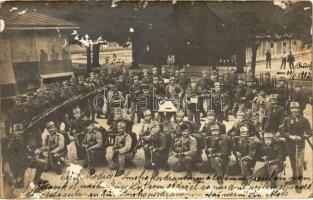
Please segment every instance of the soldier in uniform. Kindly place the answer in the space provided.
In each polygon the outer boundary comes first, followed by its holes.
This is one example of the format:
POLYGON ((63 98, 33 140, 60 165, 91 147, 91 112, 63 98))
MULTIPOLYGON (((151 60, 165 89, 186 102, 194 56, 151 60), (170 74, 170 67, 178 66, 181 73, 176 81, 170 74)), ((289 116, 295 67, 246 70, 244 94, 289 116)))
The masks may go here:
POLYGON ((304 160, 305 140, 309 139, 312 135, 311 128, 309 121, 304 117, 301 114, 300 106, 299 102, 291 102, 290 105, 291 115, 285 118, 281 131, 283 135, 286 139, 286 145, 287 153, 289 157, 293 175, 293 181, 297 187, 296 186, 296 191, 299 192, 301 191, 301 179, 303 176, 304 160))
POLYGON ((266 94, 268 95, 273 93, 274 91, 274 86, 272 80, 271 82, 270 72, 266 72, 264 75, 264 79, 262 84, 261 87, 263 87, 265 91, 266 94))
POLYGON ((169 157, 168 162, 168 163, 170 167, 173 171, 181 171, 185 169, 187 172, 186 176, 191 179, 192 175, 193 163, 195 162, 197 150, 197 142, 196 138, 191 135, 191 130, 190 126, 186 123, 184 123, 180 128, 180 135, 175 135, 178 137, 174 138, 169 157))
POLYGON ((49 168, 52 168, 57 174, 61 174, 61 168, 64 164, 65 153, 64 149, 65 145, 64 136, 61 134, 57 132, 57 128, 54 122, 52 121, 46 123, 46 128, 49 134, 45 139, 43 142, 43 145, 42 150, 48 164, 49 168), (47 154, 44 153, 47 152, 47 154))
POLYGON ((73 109, 73 116, 74 118, 71 123, 70 128, 70 132, 69 130, 70 135, 74 136, 75 141, 75 145, 76 149, 77 160, 84 160, 86 157, 86 152, 83 146, 83 141, 85 137, 85 125, 84 127, 85 122, 87 119, 82 115, 81 110, 79 107, 77 107, 73 109))
POLYGON ((195 120, 195 121, 199 126, 200 124, 200 119, 201 103, 203 109, 203 101, 200 100, 202 92, 200 88, 197 87, 197 80, 194 78, 192 78, 190 88, 187 89, 185 95, 185 101, 187 105, 187 111, 188 119, 189 121, 193 121, 194 118, 195 120))
POLYGON ((152 80, 151 76, 149 74, 147 69, 143 69, 143 72, 142 83, 146 84, 150 84, 152 80))
POLYGON ((121 91, 119 91, 115 85, 110 85, 110 89, 108 92, 107 97, 108 95, 107 100, 108 104, 107 105, 107 116, 108 122, 106 122, 110 125, 112 123, 113 119, 113 112, 115 108, 123 108, 125 101, 125 100, 121 91))
POLYGON ((245 97, 246 92, 247 88, 244 83, 243 77, 238 77, 237 84, 235 88, 234 89, 234 97, 233 101, 234 103, 233 107, 234 107, 238 106, 239 102, 240 102, 242 97, 245 97))
POLYGON ((184 121, 184 112, 180 110, 180 112, 179 110, 176 114, 176 120, 175 122, 171 122, 170 126, 171 126, 172 137, 174 138, 175 137, 180 135, 180 129, 182 128, 179 128, 183 125, 184 121))
POLYGON ((284 150, 282 146, 282 145, 274 141, 274 137, 273 133, 272 133, 266 132, 268 133, 264 133, 264 140, 259 150, 258 155, 260 158, 264 163, 264 165, 255 172, 252 176, 254 180, 262 180, 266 179, 271 181, 271 187, 276 187, 277 175, 281 172, 283 171, 284 167, 283 162, 284 164, 285 156, 284 150))
POLYGON ((269 98, 269 103, 270 103, 266 108, 265 110, 265 114, 263 124, 263 130, 266 132, 277 133, 279 129, 279 127, 283 122, 285 113, 284 109, 280 106, 278 104, 278 95, 276 94, 271 94, 269 98))
POLYGON ((289 93, 288 89, 286 85, 285 79, 284 77, 280 77, 278 80, 276 91, 276 92, 278 95, 277 99, 278 101, 278 105, 285 109, 286 111, 286 108, 289 103, 288 100, 289 102, 289 93))
MULTIPOLYGON (((138 75, 134 75, 133 82, 134 83, 130 86, 129 93, 129 97, 128 97, 130 102, 131 112, 131 118, 134 123, 135 115, 137 112, 137 106, 138 98, 141 94, 141 84, 139 83, 139 79, 138 75)), ((138 119, 138 115, 137 118, 137 120, 139 123, 138 119)))
POLYGON ((190 81, 189 80, 185 75, 185 71, 186 70, 182 69, 180 71, 180 77, 178 83, 183 89, 184 91, 186 90, 188 86, 190 81))
POLYGON ((149 135, 143 136, 146 143, 144 146, 145 164, 145 169, 152 169, 153 171, 152 177, 153 177, 157 176, 159 172, 159 168, 162 167, 167 166, 167 162, 169 151, 169 144, 168 137, 166 137, 166 135, 161 132, 161 128, 159 123, 154 122, 152 125, 149 135))
POLYGON ((242 175, 243 179, 243 183, 244 185, 248 184, 251 175, 252 175, 253 171, 256 161, 255 162, 256 150, 256 145, 255 141, 249 138, 248 126, 243 126, 241 127, 240 128, 240 136, 234 138, 234 145, 233 152, 235 156, 236 160, 235 159, 236 174, 238 174, 242 175))
POLYGON ((96 165, 96 161, 99 160, 104 160, 103 155, 105 159, 105 150, 103 142, 103 137, 101 133, 97 131, 94 130, 94 126, 92 122, 93 121, 87 120, 84 125, 86 126, 86 132, 85 137, 82 143, 84 145, 82 145, 85 149, 87 154, 86 159, 84 165, 87 166, 91 173, 94 169, 96 165))
POLYGON ((117 124, 117 133, 118 135, 116 136, 113 148, 113 152, 112 161, 110 168, 112 170, 117 170, 115 175, 116 177, 120 176, 124 174, 125 164, 127 162, 131 162, 132 158, 133 160, 134 153, 132 149, 132 138, 126 131, 126 122, 121 120, 117 124))
POLYGON ((223 122, 223 120, 227 120, 228 112, 229 114, 230 104, 230 99, 228 95, 223 93, 221 90, 221 85, 219 82, 215 82, 214 84, 214 88, 215 90, 212 94, 210 98, 208 100, 209 110, 214 110, 216 117, 219 122, 223 122))
POLYGON ((212 172, 213 171, 218 175, 218 179, 217 180, 219 184, 223 184, 223 180, 222 176, 224 173, 227 165, 229 161, 229 158, 232 146, 230 145, 230 141, 231 141, 230 137, 225 135, 221 135, 220 127, 216 124, 217 125, 212 125, 211 128, 212 136, 209 136, 205 137, 205 142, 204 149, 207 156, 208 160, 203 162, 198 165, 199 170, 204 173, 212 172))
POLYGON ((205 122, 200 132, 203 136, 212 136, 211 130, 211 126, 216 124, 220 127, 221 133, 222 134, 226 134, 226 128, 225 124, 221 123, 217 121, 216 120, 215 114, 214 110, 209 110, 207 113, 207 117, 205 122))
POLYGON ((256 137, 260 138, 259 134, 255 126, 254 125, 253 121, 249 118, 245 117, 245 113, 240 111, 238 113, 237 111, 236 119, 232 127, 228 132, 228 135, 235 136, 239 136, 240 134, 240 128, 243 127, 248 127, 249 137, 256 137))
POLYGON ((306 105, 309 101, 307 96, 302 90, 302 85, 300 83, 296 83, 295 86, 294 90, 290 95, 290 100, 294 102, 298 102, 300 106, 300 107, 301 114, 303 114, 304 109, 305 111, 306 105))

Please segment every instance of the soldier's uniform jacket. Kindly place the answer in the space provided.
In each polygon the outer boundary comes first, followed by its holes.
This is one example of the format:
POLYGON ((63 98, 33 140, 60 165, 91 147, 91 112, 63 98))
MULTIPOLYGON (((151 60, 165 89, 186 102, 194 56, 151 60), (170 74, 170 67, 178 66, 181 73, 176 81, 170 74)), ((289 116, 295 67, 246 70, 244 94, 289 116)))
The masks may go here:
POLYGON ((290 116, 289 116, 284 119, 284 121, 283 126, 281 130, 282 134, 286 137, 286 142, 287 142, 291 144, 295 144, 296 142, 289 139, 289 136, 299 136, 301 137, 301 141, 297 143, 302 146, 304 146, 306 139, 311 137, 312 136, 311 129, 309 121, 305 117, 301 116, 296 117, 290 116))
POLYGON ((255 96, 255 94, 253 94, 252 89, 253 91, 253 87, 247 87, 247 88, 246 92, 244 96, 246 97, 245 101, 245 105, 249 108, 251 108, 253 100, 254 100, 255 96))
POLYGON ((273 106, 275 107, 270 106, 266 108, 264 122, 263 126, 263 130, 266 132, 270 132, 274 133, 278 132, 279 128, 279 126, 283 123, 284 117, 284 109, 280 106, 273 106))
POLYGON ((266 104, 266 97, 260 96, 262 95, 258 94, 254 97, 252 105, 252 110, 253 112, 257 112, 261 111, 262 113, 262 110, 265 110, 266 104))
POLYGON ((234 152, 238 152, 241 153, 242 158, 246 157, 247 158, 251 160, 253 160, 255 159, 256 151, 256 144, 253 140, 248 137, 236 137, 234 140, 234 152))
POLYGON ((196 155, 197 149, 197 142, 196 138, 190 135, 186 136, 188 137, 183 137, 183 136, 175 138, 172 145, 172 151, 176 153, 183 153, 187 155, 192 157, 196 155))
POLYGON ((199 107, 200 105, 200 98, 201 98, 200 96, 202 93, 201 89, 197 87, 198 88, 192 89, 194 88, 188 88, 185 93, 185 98, 187 101, 187 109, 192 110, 196 109, 196 107, 201 108, 199 107), (192 98, 197 98, 197 104, 195 103, 191 103, 190 100, 192 98))
POLYGON ((151 141, 149 141, 152 146, 157 150, 155 151, 161 151, 163 152, 167 150, 168 146, 167 143, 168 145, 167 137, 162 133, 161 132, 151 135, 150 140, 151 141))
POLYGON ((235 136, 239 136, 240 134, 240 129, 242 126, 246 126, 248 129, 249 137, 253 137, 258 136, 259 138, 258 130, 257 132, 256 128, 251 120, 248 120, 244 119, 243 121, 233 126, 228 132, 230 135, 235 136))
POLYGON ((239 102, 241 97, 244 97, 246 93, 247 88, 243 85, 238 85, 234 88, 234 92, 235 102, 239 102))
POLYGON ((212 148, 213 150, 212 154, 218 154, 219 157, 226 157, 230 156, 230 151, 232 147, 230 145, 230 140, 229 136, 223 135, 219 135, 221 136, 213 136, 206 138, 206 147, 208 148, 212 148))
POLYGON ((275 142, 274 141, 271 145, 267 145, 263 143, 260 148, 258 154, 259 157, 267 156, 268 157, 268 161, 278 161, 283 162, 285 158, 285 154, 284 149, 281 144, 279 144, 275 142))
POLYGON ((219 92, 215 92, 212 94, 212 98, 209 98, 209 106, 212 103, 213 108, 210 108, 216 111, 219 111, 226 106, 229 106, 230 102, 229 96, 226 94, 219 92))
POLYGON ((100 132, 96 131, 92 131, 92 132, 87 133, 83 142, 85 144, 89 147, 87 148, 93 147, 94 149, 98 149, 103 147, 103 143, 102 134, 100 132))
POLYGON ((156 85, 151 85, 150 90, 154 95, 165 95, 165 88, 163 84, 158 84, 156 85))
POLYGON ((53 153, 57 153, 61 154, 64 153, 64 149, 65 145, 64 140, 64 136, 62 134, 58 133, 51 135, 47 135, 46 141, 44 145, 44 146, 48 146, 52 154, 53 153))
POLYGON ((114 146, 114 148, 118 150, 118 153, 122 154, 127 153, 131 151, 132 139, 130 135, 125 133, 126 134, 116 136, 114 146))
POLYGON ((120 107, 120 105, 123 105, 124 99, 122 92, 118 91, 111 91, 109 92, 108 93, 108 102, 109 102, 111 107, 120 107))
POLYGON ((75 130, 76 132, 76 134, 83 133, 84 133, 85 128, 84 123, 85 119, 81 118, 77 119, 72 120, 71 125, 71 129, 75 130))
POLYGON ((287 87, 283 86, 285 87, 281 87, 277 88, 275 93, 279 94, 278 95, 278 105, 283 106, 281 107, 286 107, 286 103, 288 102, 289 98, 289 93, 287 87))
POLYGON ((158 122, 156 121, 151 120, 149 123, 145 122, 142 123, 141 128, 139 132, 141 133, 139 134, 145 136, 150 135, 150 132, 153 124, 157 123, 158 125, 158 122))

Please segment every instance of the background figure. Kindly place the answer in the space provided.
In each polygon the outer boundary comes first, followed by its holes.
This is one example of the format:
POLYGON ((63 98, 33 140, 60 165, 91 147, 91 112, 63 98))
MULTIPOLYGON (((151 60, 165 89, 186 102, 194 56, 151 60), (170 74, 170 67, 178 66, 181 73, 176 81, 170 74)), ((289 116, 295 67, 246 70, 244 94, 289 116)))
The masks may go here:
POLYGON ((286 67, 286 63, 287 59, 285 51, 284 50, 282 57, 281 56, 282 60, 282 61, 280 69, 285 69, 286 67))
POLYGON ((271 68, 271 54, 270 49, 267 49, 266 56, 266 68, 269 68, 267 67, 271 68))
POLYGON ((290 52, 287 58, 287 60, 289 64, 290 70, 294 69, 294 63, 295 59, 293 54, 291 53, 293 52, 290 52))

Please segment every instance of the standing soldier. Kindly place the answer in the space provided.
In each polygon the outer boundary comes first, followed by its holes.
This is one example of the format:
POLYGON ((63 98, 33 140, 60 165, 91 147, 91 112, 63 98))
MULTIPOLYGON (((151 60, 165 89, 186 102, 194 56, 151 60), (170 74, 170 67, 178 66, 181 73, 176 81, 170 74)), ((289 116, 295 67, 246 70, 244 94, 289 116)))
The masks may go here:
POLYGON ((301 115, 300 106, 299 102, 291 102, 290 105, 291 115, 285 118, 281 132, 286 139, 286 143, 287 153, 289 157, 291 165, 293 176, 293 183, 295 183, 297 192, 301 192, 301 179, 303 176, 304 160, 305 140, 309 139, 312 135, 309 121, 301 115))
POLYGON ((232 146, 231 147, 230 142, 231 140, 229 136, 223 135, 220 134, 220 127, 216 124, 217 125, 212 125, 211 128, 212 136, 209 136, 205 137, 205 143, 204 147, 205 153, 207 156, 208 160, 198 165, 200 171, 207 173, 213 171, 218 175, 218 184, 223 184, 223 174, 224 174, 229 161, 229 158, 232 146))
POLYGON ((72 121, 70 127, 70 135, 74 136, 75 141, 75 145, 76 149, 77 160, 84 160, 86 157, 86 152, 82 145, 83 145, 83 141, 85 137, 85 129, 84 125, 87 118, 84 118, 79 107, 77 107, 73 109, 73 115, 74 119, 72 121))
POLYGON ((233 107, 238 107, 238 105, 242 98, 245 97, 246 91, 247 89, 244 83, 243 77, 238 77, 237 84, 237 85, 234 89, 234 101, 233 99, 234 104, 233 107))
POLYGON ((263 130, 266 132, 277 133, 279 129, 279 127, 283 122, 285 113, 283 108, 282 107, 278 105, 278 101, 277 99, 278 95, 276 94, 271 94, 269 98, 269 105, 266 107, 264 120, 263 123, 263 130))
POLYGON ((177 134, 177 136, 181 134, 180 131, 182 124, 183 126, 184 120, 184 112, 180 110, 180 112, 179 110, 176 114, 176 122, 171 122, 171 127, 172 137, 175 138, 176 136, 177 134))
POLYGON ((186 70, 182 69, 180 71, 180 77, 178 83, 183 89, 185 91, 187 88, 189 84, 189 80, 185 75, 185 71, 186 70))
POLYGON ((244 126, 243 125, 240 129, 240 136, 234 138, 234 153, 236 160, 237 173, 238 175, 238 170, 243 177, 243 184, 246 185, 248 184, 251 175, 252 175, 254 167, 256 162, 255 158, 256 154, 256 145, 255 141, 249 138, 249 136, 248 127, 244 126))
POLYGON ((107 114, 108 124, 110 125, 112 122, 113 118, 113 112, 115 108, 122 108, 124 104, 125 101, 123 96, 122 92, 117 89, 116 85, 110 85, 110 90, 107 95, 108 96, 107 101, 108 102, 107 107, 108 112, 107 114))
POLYGON ((304 110, 305 110, 306 106, 306 105, 308 102, 308 98, 306 94, 302 91, 302 85, 300 83, 296 83, 295 85, 295 89, 294 90, 290 95, 290 100, 294 102, 298 102, 300 107, 300 111, 302 115, 304 110))
POLYGON ((133 147, 133 143, 132 138, 126 131, 126 122, 122 120, 117 123, 117 135, 114 142, 113 151, 112 162, 110 168, 112 170, 117 170, 115 176, 117 177, 123 175, 124 173, 125 166, 126 162, 131 162, 134 156, 133 147))
POLYGON ((156 177, 157 176, 159 172, 159 168, 162 167, 167 166, 168 153, 169 149, 169 143, 168 139, 165 134, 162 133, 160 128, 160 124, 158 123, 154 123, 151 128, 150 135, 146 136, 144 136, 147 143, 144 147, 145 163, 145 169, 153 169, 153 172, 152 177, 156 177))
MULTIPOLYGON (((131 118, 134 123, 135 115, 137 112, 137 105, 138 99, 141 94, 141 84, 139 83, 139 79, 138 75, 134 75, 133 82, 134 83, 130 86, 129 93, 130 96, 128 97, 131 105, 130 104, 131 110, 131 118)), ((139 123, 138 119, 138 115, 137 118, 137 120, 139 123)))
POLYGON ((272 81, 271 82, 270 72, 266 72, 264 75, 264 79, 262 83, 261 87, 264 88, 266 94, 268 95, 273 93, 274 91, 274 85, 272 81))
POLYGON ((149 74, 147 69, 143 69, 143 72, 142 83, 146 84, 150 84, 152 80, 151 76, 149 74))
POLYGON ((197 86, 197 80, 194 78, 192 78, 190 88, 187 89, 185 95, 185 101, 187 105, 187 111, 188 119, 189 121, 193 121, 194 118, 195 120, 195 121, 199 126, 200 124, 200 115, 201 103, 203 109, 203 101, 200 100, 201 96, 202 93, 200 88, 198 87, 197 86))
POLYGON ((215 82, 214 85, 214 91, 208 101, 209 110, 214 110, 217 120, 218 121, 222 123, 224 121, 222 120, 227 120, 228 112, 229 114, 230 104, 230 100, 228 95, 221 92, 221 85, 219 82, 215 82))
POLYGON ((84 124, 86 128, 86 134, 84 139, 82 143, 87 155, 85 161, 84 166, 88 166, 88 169, 90 170, 90 174, 91 173, 95 172, 93 171, 96 165, 96 161, 102 160, 106 161, 105 156, 105 150, 103 142, 103 137, 101 133, 97 131, 94 130, 94 126, 92 121, 88 120, 84 124))
POLYGON ((289 94, 288 89, 286 85, 285 79, 284 77, 280 77, 278 81, 277 88, 276 87, 276 92, 278 95, 278 105, 285 109, 286 109, 286 108, 288 104, 289 98, 289 94))
POLYGON ((184 123, 181 127, 179 135, 175 135, 177 136, 174 140, 172 145, 168 162, 172 170, 177 172, 178 171, 182 171, 185 169, 187 172, 186 176, 191 179, 192 175, 193 163, 195 162, 197 150, 197 142, 196 138, 191 135, 191 129, 187 123, 184 123))
POLYGON ((278 143, 274 141, 274 135, 271 133, 264 133, 264 142, 262 143, 257 156, 259 156, 264 163, 264 165, 255 172, 252 176, 254 180, 262 180, 266 179, 271 181, 271 187, 275 188, 276 187, 277 175, 284 170, 284 166, 283 164, 285 159, 285 155, 283 147, 278 143))

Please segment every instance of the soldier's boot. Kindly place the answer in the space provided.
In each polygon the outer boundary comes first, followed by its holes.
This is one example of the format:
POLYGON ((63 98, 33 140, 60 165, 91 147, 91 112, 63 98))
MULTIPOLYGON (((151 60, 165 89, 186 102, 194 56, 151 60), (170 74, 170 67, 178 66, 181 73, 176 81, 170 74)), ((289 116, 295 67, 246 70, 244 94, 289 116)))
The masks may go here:
POLYGON ((151 168, 152 170, 151 155, 150 150, 146 149, 144 149, 145 160, 144 169, 150 170, 151 168))
POLYGON ((186 173, 186 177, 187 179, 191 179, 192 177, 192 173, 189 169, 186 173))
POLYGON ((124 174, 124 170, 117 169, 119 170, 116 171, 115 177, 118 177, 124 174))
POLYGON ((153 170, 152 177, 153 178, 157 176, 158 176, 159 172, 158 168, 154 168, 153 170))

